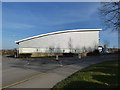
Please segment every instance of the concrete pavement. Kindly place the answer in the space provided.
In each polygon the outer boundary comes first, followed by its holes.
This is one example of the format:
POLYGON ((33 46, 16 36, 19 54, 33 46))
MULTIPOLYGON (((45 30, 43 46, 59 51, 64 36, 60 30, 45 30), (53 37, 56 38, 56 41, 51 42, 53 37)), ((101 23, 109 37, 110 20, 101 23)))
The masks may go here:
POLYGON ((43 73, 36 75, 31 76, 33 77, 27 78, 25 79, 17 82, 10 85, 6 86, 6 88, 51 88, 57 83, 66 78, 70 75, 81 69, 93 64, 98 63, 105 61, 116 60, 118 59, 118 56, 116 55, 107 55, 105 56, 95 56, 93 57, 91 56, 83 58, 79 63, 75 63, 70 65, 66 65, 62 67, 53 69, 43 73))

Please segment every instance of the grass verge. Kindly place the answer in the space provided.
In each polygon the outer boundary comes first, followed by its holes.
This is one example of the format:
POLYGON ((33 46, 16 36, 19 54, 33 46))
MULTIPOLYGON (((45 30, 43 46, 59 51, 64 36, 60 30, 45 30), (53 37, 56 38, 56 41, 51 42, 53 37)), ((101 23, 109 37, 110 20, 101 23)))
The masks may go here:
POLYGON ((61 89, 72 88, 117 88, 118 86, 118 74, 120 71, 117 69, 119 68, 118 61, 120 61, 120 60, 116 60, 112 61, 109 61, 93 65, 90 66, 78 71, 64 80, 63 80, 57 84, 51 89, 54 90, 61 88, 61 89))

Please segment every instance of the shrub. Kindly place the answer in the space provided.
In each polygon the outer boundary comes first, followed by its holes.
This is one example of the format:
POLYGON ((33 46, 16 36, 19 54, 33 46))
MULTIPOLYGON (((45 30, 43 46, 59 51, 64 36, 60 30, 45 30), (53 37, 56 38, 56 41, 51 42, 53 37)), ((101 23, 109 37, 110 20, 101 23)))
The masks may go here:
POLYGON ((63 53, 63 56, 66 57, 73 57, 74 55, 74 53, 63 53))
POLYGON ((96 56, 94 55, 100 55, 100 54, 99 50, 95 50, 92 52, 87 53, 87 56, 94 56, 92 55, 96 56))
POLYGON ((18 57, 23 58, 27 58, 31 57, 31 53, 24 53, 26 54, 22 53, 24 54, 19 54, 18 57))

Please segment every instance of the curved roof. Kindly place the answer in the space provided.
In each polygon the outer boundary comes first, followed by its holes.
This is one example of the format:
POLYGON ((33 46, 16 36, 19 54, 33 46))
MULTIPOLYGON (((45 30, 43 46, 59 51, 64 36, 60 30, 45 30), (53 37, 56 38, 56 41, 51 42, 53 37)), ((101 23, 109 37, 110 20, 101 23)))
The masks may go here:
POLYGON ((75 30, 70 30, 60 31, 49 33, 39 35, 27 38, 20 40, 14 42, 17 44, 19 44, 21 42, 32 39, 45 36, 51 35, 64 33, 73 32, 82 32, 95 31, 99 31, 103 29, 73 29, 75 30))

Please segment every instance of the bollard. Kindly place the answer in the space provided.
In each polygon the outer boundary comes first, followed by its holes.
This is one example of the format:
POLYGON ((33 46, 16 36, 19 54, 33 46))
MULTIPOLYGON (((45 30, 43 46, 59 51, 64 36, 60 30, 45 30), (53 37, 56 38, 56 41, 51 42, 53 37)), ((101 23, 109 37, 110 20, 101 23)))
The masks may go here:
POLYGON ((56 59, 58 62, 58 55, 56 55, 56 59))
POLYGON ((56 59, 60 65, 61 66, 63 66, 61 60, 58 60, 58 55, 56 55, 56 59))
POLYGON ((81 59, 82 58, 82 54, 78 54, 78 58, 81 59))

